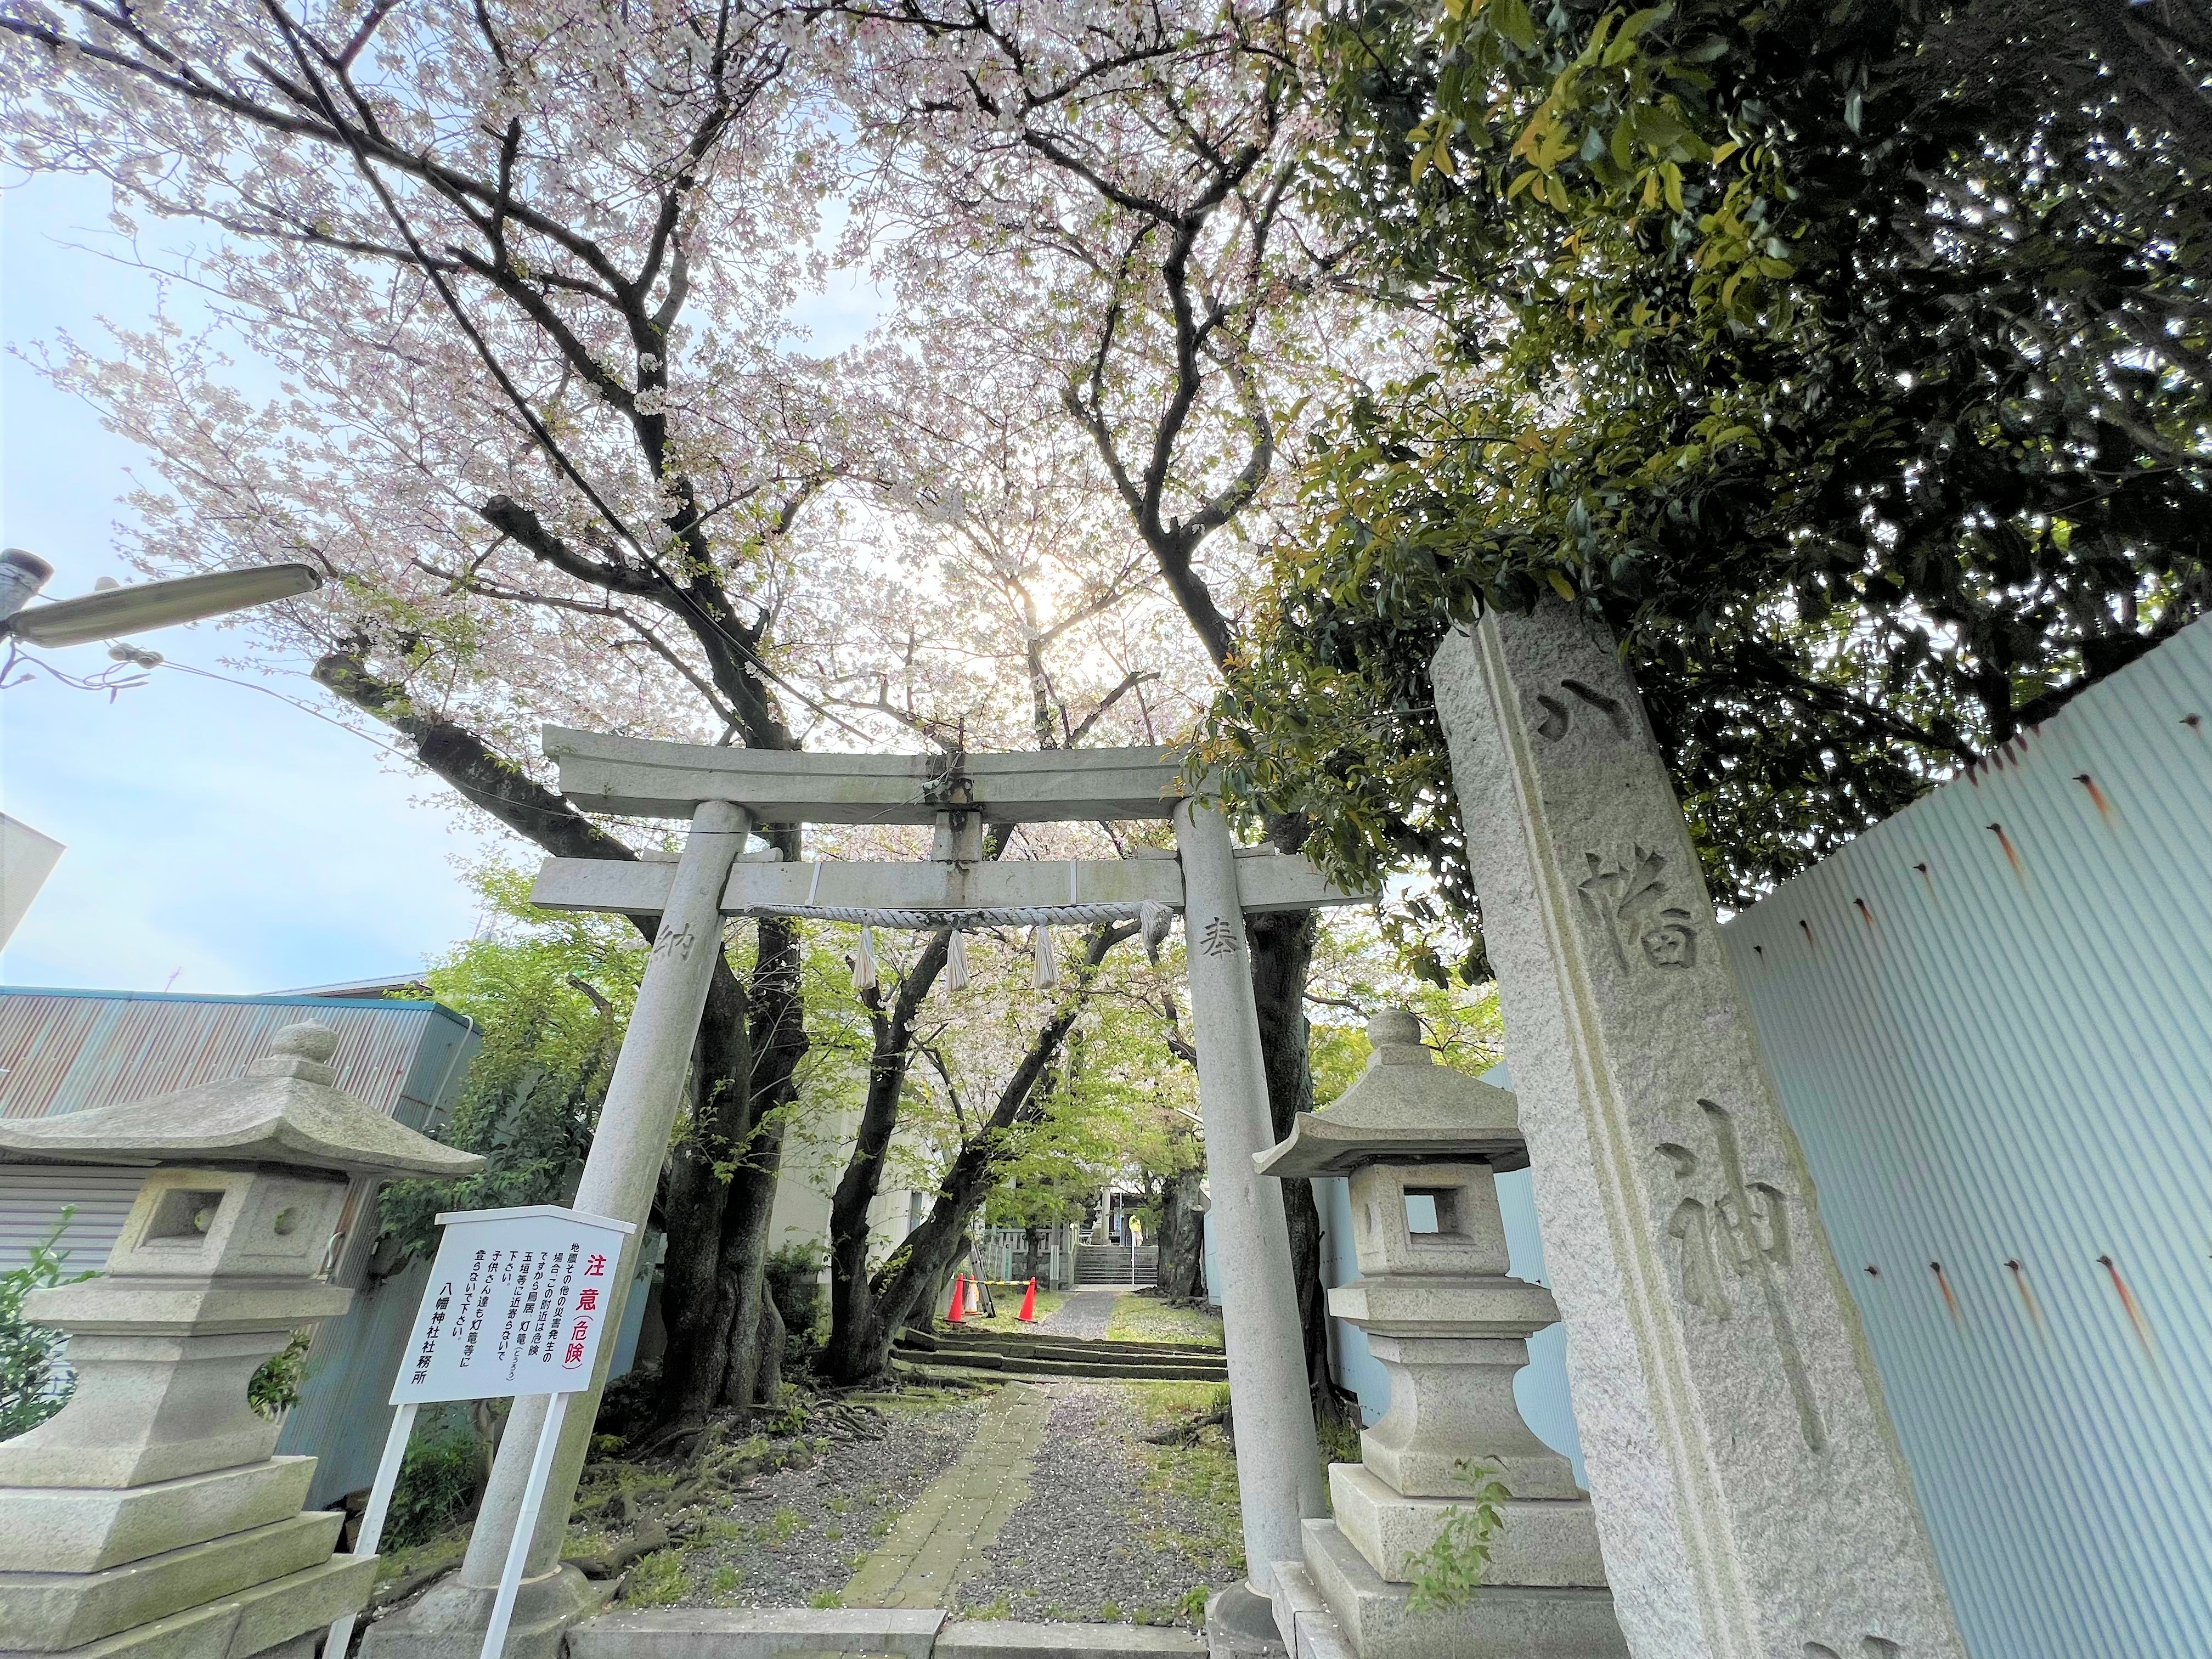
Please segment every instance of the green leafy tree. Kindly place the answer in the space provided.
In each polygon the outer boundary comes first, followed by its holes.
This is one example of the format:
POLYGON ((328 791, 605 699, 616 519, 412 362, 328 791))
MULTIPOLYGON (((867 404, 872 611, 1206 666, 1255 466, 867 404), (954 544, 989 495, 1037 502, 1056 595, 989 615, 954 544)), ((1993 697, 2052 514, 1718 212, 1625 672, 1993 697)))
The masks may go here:
POLYGON ((1132 1056, 1119 1041, 1128 1012, 1102 1001, 1066 1042, 1060 1064, 1042 1093, 1041 1114, 1009 1139, 1007 1154, 996 1169, 998 1184, 983 1203, 982 1218, 991 1225, 1021 1228, 1025 1235, 1024 1257, 1018 1275, 1025 1278, 1039 1273, 1045 1232, 1054 1227, 1080 1221, 1100 1190, 1122 1172, 1130 1158, 1137 1111, 1127 1075, 1132 1056))
POLYGON ((1409 893, 1400 899, 1395 914, 1339 915, 1322 930, 1308 1000, 1317 1014, 1310 1038, 1315 1054, 1315 1093, 1317 1107, 1332 1103, 1355 1082, 1371 1050, 1364 1029, 1368 1018, 1388 1009, 1407 1009, 1419 1019, 1424 1040, 1443 1062, 1477 1076, 1504 1056, 1503 1023, 1494 984, 1471 982, 1444 959, 1465 955, 1464 932, 1437 919, 1420 926, 1408 925, 1408 913, 1417 906, 1431 913, 1436 907, 1427 896, 1409 893))
POLYGON ((479 1025, 483 1040, 444 1137, 450 1144, 487 1158, 481 1171, 455 1182, 397 1182, 383 1189, 380 1264, 388 1272, 435 1249, 434 1216, 441 1211, 566 1202, 580 1175, 646 958, 646 949, 623 918, 544 911, 528 903, 530 876, 514 868, 492 865, 475 872, 474 880, 493 924, 484 933, 457 946, 426 975, 434 996, 479 1025))
POLYGON ((1622 638, 1720 898, 1740 903, 2014 737, 2204 611, 2212 593, 2208 422, 2207 37, 2176 7, 1792 0, 1752 9, 1704 0, 1630 11, 1599 1, 1380 0, 1335 9, 1313 38, 1333 132, 1315 165, 1316 208, 1358 234, 1345 275, 1433 329, 1422 369, 1346 402, 1307 462, 1304 523, 1277 548, 1277 592, 1218 716, 1209 755, 1261 801, 1301 801, 1316 826, 1313 853, 1354 875, 1425 863, 1443 900, 1473 903, 1425 666, 1446 628, 1489 605, 1522 609, 1553 593, 1601 618, 1622 638))

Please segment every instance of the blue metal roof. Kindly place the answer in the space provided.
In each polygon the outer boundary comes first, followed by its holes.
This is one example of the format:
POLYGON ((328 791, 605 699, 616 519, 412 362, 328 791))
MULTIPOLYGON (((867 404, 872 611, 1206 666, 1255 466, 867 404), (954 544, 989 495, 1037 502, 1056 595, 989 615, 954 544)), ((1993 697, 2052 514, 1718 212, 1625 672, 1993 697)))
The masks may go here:
POLYGON ((477 1043, 473 1022, 439 1003, 418 1000, 325 998, 297 994, 249 996, 0 987, 0 1116, 40 1116, 149 1098, 173 1090, 240 1075, 283 1026, 310 1015, 331 1029, 340 1040, 333 1059, 341 1087, 414 1127, 425 1128, 450 1102, 447 1094, 477 1043))

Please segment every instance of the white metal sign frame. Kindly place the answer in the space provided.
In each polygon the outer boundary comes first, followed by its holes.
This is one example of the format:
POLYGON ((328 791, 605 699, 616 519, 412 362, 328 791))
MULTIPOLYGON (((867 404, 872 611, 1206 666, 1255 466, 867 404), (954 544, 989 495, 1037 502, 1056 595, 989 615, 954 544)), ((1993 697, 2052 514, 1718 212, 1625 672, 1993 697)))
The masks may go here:
MULTIPOLYGON (((391 1396, 396 1409, 354 1550, 358 1556, 375 1553, 417 1412, 422 1404, 538 1394, 549 1396, 548 1410, 533 1451, 519 1520, 504 1564, 480 1659, 501 1659, 527 1548, 543 1501, 569 1395, 591 1387, 624 1239, 636 1231, 632 1224, 554 1205, 440 1213, 435 1220, 445 1230, 391 1396)), ((344 1659, 357 1616, 349 1613, 333 1623, 323 1650, 329 1659, 344 1659)))

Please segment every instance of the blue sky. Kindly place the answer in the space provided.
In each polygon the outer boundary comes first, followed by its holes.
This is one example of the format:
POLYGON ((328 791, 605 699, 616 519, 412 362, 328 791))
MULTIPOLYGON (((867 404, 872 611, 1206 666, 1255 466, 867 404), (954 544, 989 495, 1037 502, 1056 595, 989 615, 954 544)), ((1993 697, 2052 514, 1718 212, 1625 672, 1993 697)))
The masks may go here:
MULTIPOLYGON (((413 970, 477 927, 477 908, 461 869, 501 846, 517 860, 536 854, 453 804, 448 791, 366 742, 267 692, 328 710, 332 704, 295 663, 272 678, 223 666, 243 652, 243 636, 205 624, 143 636, 170 659, 246 683, 225 684, 167 671, 113 702, 40 678, 0 694, 0 807, 69 848, 0 959, 0 980, 10 984, 231 993, 276 990, 413 970)), ((106 191, 84 180, 47 176, 0 193, 0 540, 38 552, 57 568, 50 596, 86 592, 101 574, 137 580, 116 556, 114 528, 139 451, 102 429, 93 411, 48 386, 15 353, 62 330, 95 339, 100 315, 135 325, 151 314, 154 291, 147 278, 81 246, 105 229, 106 191)), ((854 339, 876 317, 878 302, 863 283, 848 280, 796 314, 823 350, 854 339)), ((48 653, 66 672, 86 675, 107 665, 104 645, 48 653)))

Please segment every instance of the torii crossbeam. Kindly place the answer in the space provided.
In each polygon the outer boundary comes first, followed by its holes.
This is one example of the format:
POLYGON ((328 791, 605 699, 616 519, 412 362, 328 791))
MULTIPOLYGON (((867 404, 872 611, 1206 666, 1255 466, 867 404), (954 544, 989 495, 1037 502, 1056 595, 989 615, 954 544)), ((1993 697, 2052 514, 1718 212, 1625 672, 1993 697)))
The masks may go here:
MULTIPOLYGON (((1184 793, 1181 757, 1158 747, 942 756, 813 755, 638 740, 547 726, 544 751, 559 763, 562 790, 583 810, 690 820, 685 849, 674 859, 546 860, 532 893, 546 907, 662 919, 574 1203, 642 1228, 674 1119, 713 963, 724 916, 777 915, 916 927, 1089 922, 1165 905, 1182 911, 1238 1463, 1247 1567, 1262 1596, 1271 1563, 1299 1558, 1301 1520, 1326 1513, 1279 1183, 1259 1177, 1253 1158, 1273 1144, 1243 915, 1368 902, 1332 886, 1305 858, 1235 847, 1220 811, 1184 793), (986 823, 1170 819, 1177 848, 1103 860, 1002 861, 981 856, 986 823), (804 862, 743 852, 756 823, 935 824, 932 858, 921 862, 804 862)), ((544 1402, 518 1401, 472 1535, 460 1583, 489 1600, 511 1537, 544 1402)), ((568 1415, 524 1577, 558 1597, 553 1571, 594 1414, 597 1393, 568 1415)))

